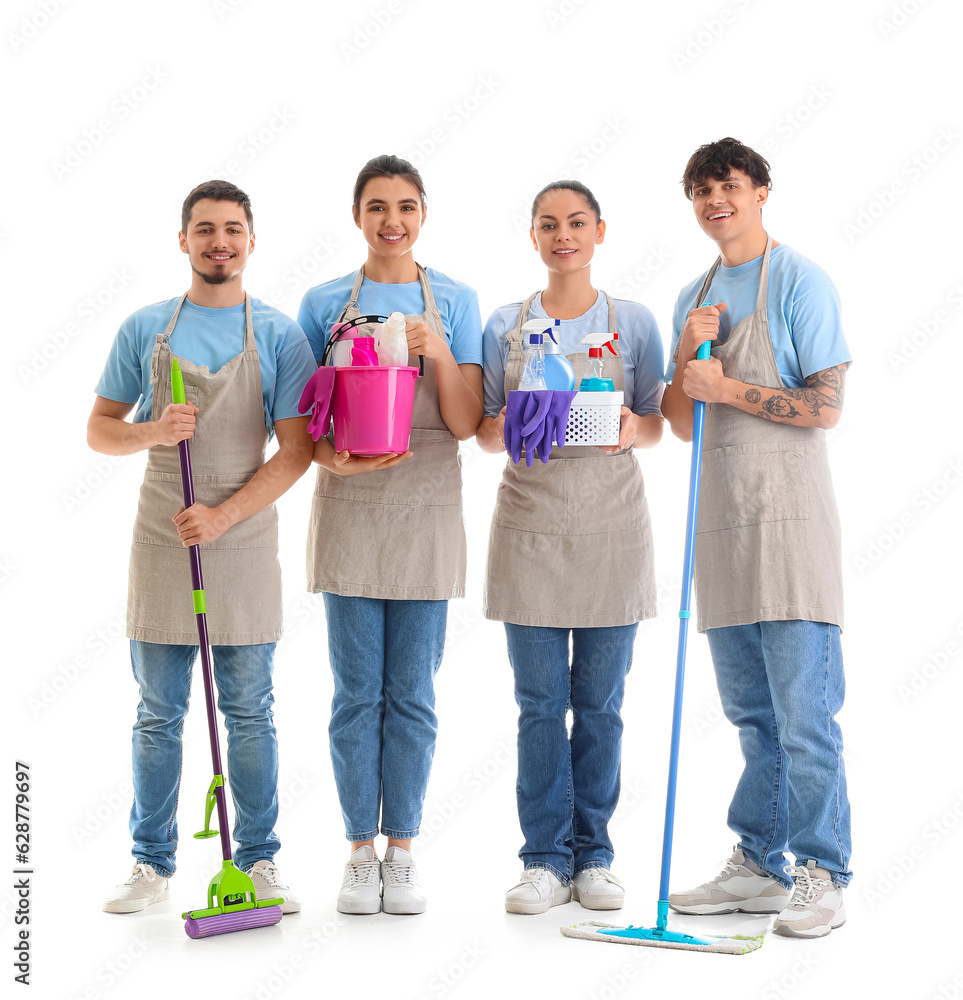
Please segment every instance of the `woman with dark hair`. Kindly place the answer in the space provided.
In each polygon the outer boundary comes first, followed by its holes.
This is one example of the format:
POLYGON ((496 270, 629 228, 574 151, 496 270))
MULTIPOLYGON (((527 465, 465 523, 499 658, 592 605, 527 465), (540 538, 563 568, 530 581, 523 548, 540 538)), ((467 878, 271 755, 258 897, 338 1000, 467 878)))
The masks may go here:
POLYGON ((404 312, 411 365, 424 357, 424 376, 417 382, 409 452, 364 458, 335 450, 330 438, 322 437, 315 445, 314 459, 319 465, 308 537, 308 587, 324 596, 334 689, 329 736, 335 778, 351 851, 337 905, 345 913, 418 913, 426 908, 410 849, 419 827, 435 743, 434 678, 443 654, 448 599, 464 596, 466 554, 458 441, 472 438, 482 414, 481 326, 477 295, 472 289, 414 261, 412 251, 427 213, 422 178, 407 160, 383 155, 366 163, 354 188, 353 217, 368 246, 367 260, 357 272, 312 288, 304 297, 298 317, 319 362, 334 324, 361 316, 404 312), (373 841, 379 832, 389 838, 383 863, 378 859, 373 841))
POLYGON ((652 542, 643 479, 632 449, 656 445, 662 434, 661 400, 662 345, 653 315, 646 307, 599 292, 591 285, 590 264, 606 229, 596 197, 578 181, 559 181, 538 192, 532 208, 531 240, 549 272, 546 289, 495 311, 483 331, 485 414, 476 434, 481 448, 494 454, 505 450, 504 433, 507 393, 518 386, 523 362, 523 326, 531 317, 561 320, 552 330, 580 380, 589 356, 581 340, 590 333, 618 331, 617 357, 607 356, 605 373, 624 394, 618 447, 553 447, 548 463, 506 463, 491 527, 485 594, 485 617, 504 621, 519 710, 517 803, 524 843, 519 855, 525 864, 521 879, 505 896, 508 912, 537 913, 573 898, 592 910, 621 908, 624 889, 610 870, 614 852, 606 829, 619 798, 622 724, 620 710, 638 622, 656 614, 652 542), (566 727, 569 708, 572 713, 571 735, 566 727))

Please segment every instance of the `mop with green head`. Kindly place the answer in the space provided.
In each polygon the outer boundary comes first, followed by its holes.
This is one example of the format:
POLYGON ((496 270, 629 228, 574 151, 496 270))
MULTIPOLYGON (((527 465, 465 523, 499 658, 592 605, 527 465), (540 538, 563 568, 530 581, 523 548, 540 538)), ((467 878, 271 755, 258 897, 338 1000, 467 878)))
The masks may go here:
MULTIPOLYGON (((561 933, 567 937, 621 944, 737 955, 753 952, 762 946, 764 936, 721 936, 693 935, 669 930, 667 926, 669 905, 668 898, 682 712, 684 674, 693 573, 705 404, 697 400, 694 405, 691 461, 678 647, 673 717, 660 884, 656 927, 619 926, 592 921, 585 921, 561 928, 561 933)), ((706 341, 698 350, 697 359, 704 360, 710 356, 710 342, 706 341)))

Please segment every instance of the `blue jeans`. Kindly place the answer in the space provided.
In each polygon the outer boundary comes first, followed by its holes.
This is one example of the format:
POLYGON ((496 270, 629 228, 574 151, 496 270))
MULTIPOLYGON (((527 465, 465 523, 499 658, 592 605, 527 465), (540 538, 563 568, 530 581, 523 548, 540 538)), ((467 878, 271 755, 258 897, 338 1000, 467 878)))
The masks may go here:
POLYGON ((712 629, 707 634, 725 716, 738 728, 745 766, 729 809, 728 825, 740 837, 739 847, 755 863, 784 885, 791 884, 786 872, 783 851, 790 851, 802 863, 811 859, 830 872, 836 885, 847 885, 853 876, 848 867, 851 852, 850 813, 842 753, 842 734, 835 717, 843 703, 844 681, 839 626, 791 619, 712 629))
POLYGON ((434 678, 443 657, 448 601, 392 600, 342 596, 324 592, 330 661, 335 681, 329 737, 333 769, 348 841, 371 840, 379 831, 386 836, 404 840, 417 836, 435 747, 437 721, 434 711, 434 678))
MULTIPOLYGON (((132 671, 141 691, 132 741, 134 801, 130 817, 134 857, 168 878, 173 872, 178 835, 176 817, 182 758, 182 730, 189 703, 192 669, 198 646, 160 644, 131 640, 132 671)), ((281 843, 273 831, 278 812, 277 780, 278 762, 273 712, 272 678, 275 643, 242 646, 214 645, 212 651, 218 707, 225 718, 228 735, 227 769, 235 810, 234 839, 238 845, 233 862, 243 870, 261 859, 272 860, 281 843)), ((193 807, 197 829, 202 827, 205 788, 198 788, 193 807)))
POLYGON ((519 820, 525 842, 519 853, 525 868, 547 867, 566 885, 577 872, 594 867, 610 867, 614 855, 606 827, 619 799, 622 723, 620 714, 626 675, 630 667, 637 625, 572 629, 505 624, 509 657, 514 673, 516 700, 519 706, 517 799, 519 820), (573 720, 570 737, 565 716, 571 708, 573 720))

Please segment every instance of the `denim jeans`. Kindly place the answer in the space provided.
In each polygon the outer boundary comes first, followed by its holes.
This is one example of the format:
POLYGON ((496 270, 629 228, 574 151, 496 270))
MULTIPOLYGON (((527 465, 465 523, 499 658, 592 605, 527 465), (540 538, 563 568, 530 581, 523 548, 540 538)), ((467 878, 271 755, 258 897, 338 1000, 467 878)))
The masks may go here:
POLYGON ((850 822, 841 731, 835 717, 843 703, 844 681, 839 626, 818 622, 788 620, 710 629, 707 634, 725 716, 738 728, 745 766, 729 809, 728 825, 739 837, 739 847, 754 862, 779 882, 789 886, 783 851, 790 851, 802 863, 811 859, 830 872, 836 885, 847 885, 853 876, 848 867, 851 851, 850 822))
POLYGON ((380 832, 388 837, 407 839, 417 836, 435 747, 437 721, 434 711, 434 678, 443 657, 448 601, 392 600, 342 596, 324 592, 330 661, 335 681, 329 737, 333 769, 348 841, 365 841, 380 832))
MULTIPOLYGON (((141 691, 132 741, 134 801, 130 817, 134 857, 168 877, 174 872, 178 836, 176 817, 182 758, 182 730, 189 703, 192 669, 198 646, 160 644, 131 640, 132 671, 141 691)), ((227 770, 235 810, 234 839, 238 845, 233 862, 243 870, 261 859, 272 860, 281 843, 273 831, 278 812, 277 780, 278 762, 273 712, 272 678, 275 643, 242 646, 214 645, 212 651, 218 706, 225 719, 228 736, 227 770)), ((192 803, 193 822, 201 829, 205 788, 198 788, 192 803)))
POLYGON ((519 853, 525 868, 547 867, 566 885, 577 872, 594 867, 610 867, 614 854, 607 827, 619 799, 622 723, 620 714, 626 675, 630 667, 637 625, 572 629, 505 624, 509 657, 514 672, 516 700, 519 706, 517 799, 519 820, 525 842, 519 853), (566 716, 572 710, 572 728, 569 736, 566 716))

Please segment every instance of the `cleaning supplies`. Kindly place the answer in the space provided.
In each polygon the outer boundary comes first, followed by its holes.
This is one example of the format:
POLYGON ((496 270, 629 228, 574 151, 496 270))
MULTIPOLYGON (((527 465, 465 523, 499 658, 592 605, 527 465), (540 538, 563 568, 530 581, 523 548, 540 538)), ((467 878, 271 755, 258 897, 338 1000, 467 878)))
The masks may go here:
POLYGON ((380 363, 375 350, 375 342, 373 337, 367 336, 361 336, 353 338, 351 352, 351 366, 376 366, 380 363))
MULTIPOLYGON (((209 829, 212 810, 217 809, 223 860, 221 870, 211 881, 208 888, 208 907, 184 913, 186 934, 194 939, 278 923, 282 918, 281 898, 258 900, 253 882, 249 875, 235 867, 233 862, 216 719, 211 658, 206 615, 206 599, 198 544, 188 547, 195 615, 197 625, 214 776, 207 795, 205 829, 195 837, 204 838, 218 836, 218 831, 209 829)), ((184 509, 194 505, 194 495, 189 442, 183 439, 178 445, 184 509)), ((172 361, 171 381, 172 402, 182 404, 186 402, 184 384, 179 364, 175 357, 172 361)))
POLYGON ((542 345, 544 354, 545 382, 548 389, 569 391, 574 388, 574 371, 567 357, 563 354, 552 330, 560 326, 561 320, 548 318, 530 320, 523 325, 522 329, 527 343, 532 332, 540 332, 543 337, 542 345), (548 340, 544 339, 544 334, 548 334, 548 340))
POLYGON ((525 346, 525 358, 518 387, 519 391, 535 391, 547 389, 545 378, 545 358, 543 344, 543 335, 539 333, 531 333, 528 342, 525 346))
POLYGON ((406 332, 406 321, 403 313, 395 311, 391 313, 386 321, 377 327, 374 334, 374 339, 377 356, 377 364, 384 366, 406 366, 409 354, 406 332))
MULTIPOLYGON (((761 947, 764 939, 763 935, 724 937, 681 933, 667 929, 669 880, 674 824, 675 803, 682 715, 682 701, 688 627, 693 574, 705 407, 705 403, 697 400, 694 405, 691 459, 682 589, 679 615, 680 619, 669 769, 657 919, 656 927, 615 926, 588 921, 561 928, 563 936, 614 943, 727 954, 747 954, 761 947)), ((707 341, 698 350, 697 359, 709 358, 711 343, 707 341)))
POLYGON ((603 377, 603 347, 607 347, 612 354, 617 355, 611 343, 619 335, 607 333, 592 333, 583 338, 582 343, 590 345, 588 365, 579 385, 579 391, 605 391, 610 392, 614 390, 613 379, 603 377))

